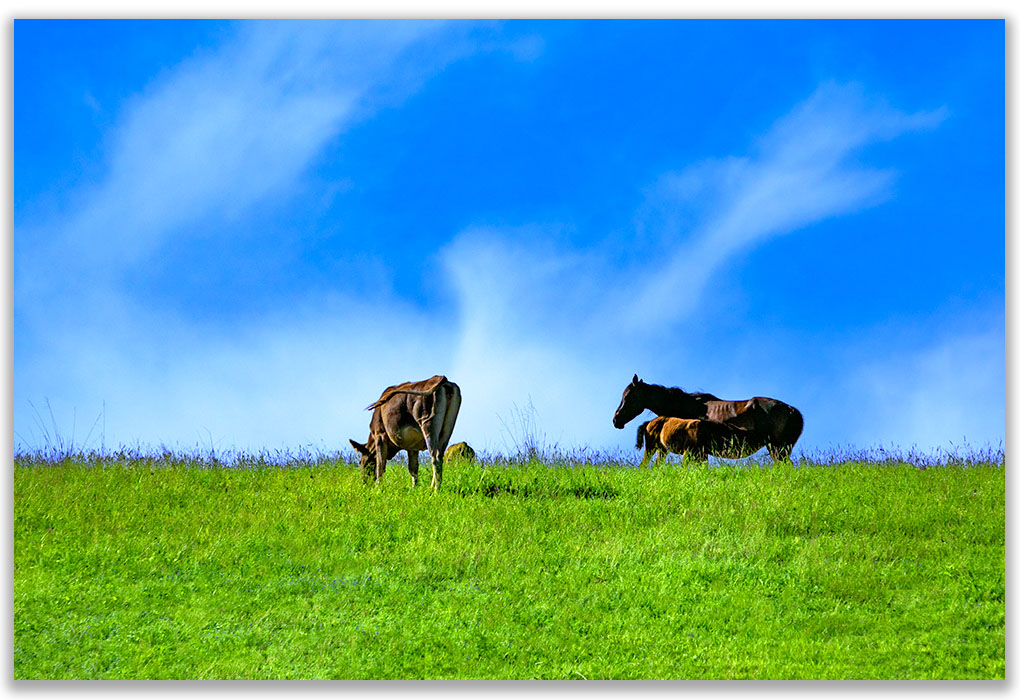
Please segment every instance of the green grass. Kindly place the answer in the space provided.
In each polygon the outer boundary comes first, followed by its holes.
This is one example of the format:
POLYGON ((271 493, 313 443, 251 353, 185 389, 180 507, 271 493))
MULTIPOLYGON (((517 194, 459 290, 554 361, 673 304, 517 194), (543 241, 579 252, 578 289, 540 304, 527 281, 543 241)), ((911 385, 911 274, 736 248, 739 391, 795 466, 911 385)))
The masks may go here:
POLYGON ((921 469, 907 464, 658 467, 642 471, 618 466, 448 465, 441 494, 411 490, 405 469, 392 464, 381 487, 364 486, 355 467, 338 462, 226 468, 170 459, 65 460, 41 464, 21 458, 14 469, 14 678, 777 678, 1005 678, 1004 463, 921 469))

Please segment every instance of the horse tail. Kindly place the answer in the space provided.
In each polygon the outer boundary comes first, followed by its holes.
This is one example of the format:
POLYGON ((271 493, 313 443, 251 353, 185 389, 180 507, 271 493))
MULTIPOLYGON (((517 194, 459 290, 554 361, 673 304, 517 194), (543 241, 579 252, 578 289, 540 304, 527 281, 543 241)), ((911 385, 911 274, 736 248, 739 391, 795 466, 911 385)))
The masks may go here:
POLYGON ((777 461, 790 459, 793 448, 802 433, 804 424, 803 416, 799 410, 787 404, 781 404, 776 406, 783 409, 783 416, 779 424, 775 426, 766 444, 773 459, 777 461))
POLYGON ((637 431, 637 436, 636 449, 640 449, 643 447, 644 441, 646 437, 646 429, 648 425, 651 421, 647 421, 638 426, 637 431))
POLYGON ((792 447, 794 443, 798 440, 803 430, 804 422, 801 412, 793 406, 789 406, 789 414, 782 431, 782 438, 792 447))

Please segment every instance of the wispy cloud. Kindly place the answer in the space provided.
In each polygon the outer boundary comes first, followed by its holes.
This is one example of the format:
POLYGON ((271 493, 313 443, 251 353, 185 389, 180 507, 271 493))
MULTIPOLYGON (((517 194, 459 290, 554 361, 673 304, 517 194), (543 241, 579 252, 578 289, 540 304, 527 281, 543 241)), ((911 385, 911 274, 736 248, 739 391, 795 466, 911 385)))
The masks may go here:
POLYGON ((891 195, 896 173, 892 170, 868 168, 857 163, 853 157, 863 148, 914 130, 936 127, 947 116, 944 109, 913 114, 903 113, 865 95, 859 86, 826 83, 761 137, 750 155, 696 164, 679 173, 666 173, 651 190, 645 212, 653 213, 662 228, 655 232, 655 244, 663 253, 625 313, 631 325, 639 328, 680 320, 696 308, 711 279, 727 260, 764 242, 826 218, 841 215, 880 203, 891 195))
POLYGON ((617 342, 612 351, 591 343, 602 331, 592 326, 605 279, 591 267, 601 263, 589 253, 569 250, 552 242, 558 235, 557 227, 473 228, 462 233, 442 253, 443 272, 456 292, 458 303, 457 323, 443 335, 452 341, 451 376, 461 383, 465 397, 458 429, 487 449, 503 448, 507 439, 503 423, 509 421, 517 409, 533 408, 550 444, 604 446, 609 438, 606 408, 620 388, 607 379, 624 371, 627 342, 617 342))
MULTIPOLYGON (((333 449, 344 446, 348 437, 364 440, 369 416, 363 409, 387 384, 446 371, 444 348, 418 342, 435 334, 435 327, 397 300, 386 300, 387 318, 398 325, 403 338, 395 338, 390 327, 378 323, 382 308, 347 300, 338 300, 313 309, 287 309, 227 334, 207 334, 189 323, 139 312, 125 317, 123 323, 106 322, 48 336, 56 345, 49 348, 39 362, 29 357, 19 365, 15 378, 15 394, 41 406, 45 398, 52 405, 59 430, 68 440, 75 414, 79 428, 105 410, 105 432, 95 431, 88 447, 104 444, 252 450, 294 448, 308 445, 333 449)), ((16 408, 15 443, 39 447, 43 438, 27 403, 16 408)))
POLYGON ((40 229, 19 233, 20 263, 42 267, 60 259, 77 268, 131 265, 154 253, 169 236, 186 237, 208 230, 195 224, 235 217, 266 198, 284 196, 326 144, 371 108, 370 94, 421 77, 441 67, 432 59, 409 69, 404 63, 394 67, 401 53, 443 29, 441 22, 355 23, 257 22, 240 26, 238 39, 215 53, 197 55, 160 78, 122 108, 119 124, 107 138, 108 167, 104 179, 78 194, 79 203, 69 216, 40 229))
MULTIPOLYGON (((878 203, 890 195, 896 173, 862 167, 853 157, 870 144, 939 123, 944 113, 905 114, 869 99, 858 88, 828 84, 768 130, 747 155, 693 164, 682 172, 665 174, 650 188, 634 232, 677 252, 631 266, 622 250, 607 246, 581 250, 570 245, 559 224, 467 229, 455 235, 440 255, 439 268, 457 299, 455 316, 427 315, 391 294, 373 300, 336 297, 278 311, 227 334, 143 305, 122 293, 116 281, 121 271, 154 262, 168 240, 215 234, 215 223, 237 217, 266 200, 285 199, 317 156, 348 126, 419 88, 431 73, 472 50, 469 40, 433 41, 443 29, 439 23, 341 25, 276 23, 248 25, 232 45, 171 70, 123 110, 119 127, 108 139, 109 171, 67 215, 16 233, 15 431, 30 446, 35 438, 24 400, 49 398, 66 419, 73 408, 83 417, 107 405, 107 442, 256 448, 363 439, 369 417, 362 409, 388 384, 443 372, 462 385, 465 399, 456 435, 486 450, 505 446, 504 426, 516 407, 534 405, 547 440, 564 445, 631 446, 633 434, 612 430, 609 419, 627 377, 651 361, 651 348, 663 343, 662 325, 682 324, 719 267, 735 254, 808 224, 878 203), (662 294, 684 303, 650 304, 662 294)), ((522 61, 534 58, 540 45, 510 47, 522 61)))
POLYGON ((681 172, 664 174, 648 191, 648 201, 636 215, 635 238, 642 239, 641 249, 653 251, 636 260, 621 248, 574 249, 564 242, 559 225, 464 230, 444 252, 444 267, 460 301, 456 369, 477 393, 478 420, 471 418, 465 400, 466 426, 495 440, 499 425, 492 417, 509 415, 513 406, 534 405, 546 425, 555 426, 549 440, 603 447, 625 447, 632 437, 608 429, 609 419, 627 379, 643 367, 662 367, 663 357, 655 354, 667 346, 672 376, 705 377, 706 366, 683 367, 682 329, 716 274, 731 257, 818 221, 875 205, 892 196, 896 173, 859 164, 861 149, 915 130, 936 127, 945 117, 945 110, 907 114, 866 96, 859 86, 826 84, 765 132, 747 155, 695 163, 681 172))
POLYGON ((501 288, 509 304, 497 326, 526 324, 550 334, 567 327, 571 336, 586 332, 615 334, 619 331, 659 332, 661 325, 683 321, 699 304, 703 292, 724 262, 770 240, 821 220, 871 207, 892 196, 896 173, 891 169, 868 168, 855 159, 863 148, 914 130, 936 127, 945 117, 945 109, 908 115, 867 97, 859 86, 825 84, 757 139, 749 155, 701 161, 679 172, 665 173, 647 190, 646 201, 635 215, 635 235, 643 252, 639 257, 620 247, 608 245, 581 251, 559 243, 558 225, 464 231, 447 250, 447 265, 454 281, 461 289, 461 308, 468 328, 489 322, 495 302, 487 301, 483 312, 467 270, 491 267, 484 275, 490 298, 501 288))
MULTIPOLYGON (((426 21, 384 22, 242 22, 234 39, 212 51, 204 51, 171 68, 119 109, 118 124, 106 137, 106 173, 101 179, 74 192, 64 211, 18 226, 15 250, 15 430, 31 444, 33 419, 26 401, 49 398, 65 423, 72 408, 86 413, 107 406, 111 439, 190 443, 198 426, 247 446, 262 436, 267 444, 305 441, 311 427, 325 427, 308 416, 330 402, 294 410, 293 392, 323 399, 322 386, 352 387, 352 374, 376 385, 388 382, 371 370, 372 362, 388 356, 388 333, 358 319, 370 317, 356 301, 340 300, 351 326, 339 330, 330 323, 330 303, 321 303, 312 322, 293 309, 253 327, 214 331, 160 308, 149 308, 121 288, 124 273, 160 265, 160 253, 169 243, 192 242, 238 229, 222 225, 291 195, 315 160, 341 132, 380 109, 398 104, 448 63, 475 51, 470 25, 426 21), (315 358, 315 370, 293 358, 315 358)), ((390 370, 431 370, 436 361, 408 362, 391 357, 390 370)), ((404 327, 416 327, 411 312, 385 299, 404 327)), ((370 391, 358 403, 372 400, 370 391)))

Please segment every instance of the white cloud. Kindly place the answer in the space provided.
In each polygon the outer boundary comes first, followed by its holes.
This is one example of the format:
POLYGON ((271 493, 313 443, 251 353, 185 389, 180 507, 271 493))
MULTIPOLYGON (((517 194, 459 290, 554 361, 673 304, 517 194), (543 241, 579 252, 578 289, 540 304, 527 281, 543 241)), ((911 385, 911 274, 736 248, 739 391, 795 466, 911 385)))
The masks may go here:
POLYGON ((259 22, 241 25, 237 40, 215 53, 197 55, 159 78, 145 92, 124 105, 118 125, 107 138, 108 172, 102 182, 80 195, 82 205, 67 219, 49 228, 18 232, 23 264, 38 268, 58 259, 92 274, 96 267, 132 265, 153 254, 168 237, 189 237, 206 228, 194 226, 197 222, 234 217, 266 198, 284 196, 326 144, 370 107, 369 94, 388 80, 397 83, 437 70, 436 60, 424 60, 413 68, 392 66, 404 50, 442 29, 442 22, 371 23, 259 22))
POLYGON ((600 343, 605 340, 596 309, 606 281, 590 255, 561 249, 551 242, 557 233, 555 228, 528 227, 505 229, 469 229, 443 251, 443 270, 457 294, 459 325, 453 330, 454 352, 451 378, 460 383, 465 396, 457 432, 488 450, 511 449, 514 437, 516 412, 533 410, 544 441, 566 447, 585 445, 600 448, 615 446, 618 436, 609 422, 623 385, 609 377, 625 377, 629 343, 622 339, 611 347, 600 343))
POLYGON ((630 306, 621 311, 632 327, 639 328, 681 320, 697 307, 703 292, 723 262, 765 241, 823 219, 851 212, 878 203, 890 196, 894 175, 893 171, 869 169, 853 164, 851 157, 859 148, 914 130, 936 126, 945 116, 944 110, 907 115, 863 95, 859 87, 827 83, 778 122, 760 139, 752 156, 697 164, 683 172, 665 174, 650 192, 644 215, 655 216, 662 227, 653 244, 664 252, 630 306))
POLYGON ((118 125, 107 138, 108 170, 102 180, 75 194, 67 213, 18 227, 15 266, 15 429, 18 441, 38 445, 42 437, 28 404, 50 399, 61 431, 69 438, 72 414, 98 414, 106 404, 108 441, 191 444, 205 433, 239 446, 293 444, 353 430, 363 438, 367 413, 347 424, 332 412, 331 390, 348 395, 360 411, 396 373, 430 373, 442 361, 423 352, 407 353, 407 344, 427 335, 414 313, 388 299, 371 309, 347 300, 339 310, 323 304, 299 321, 289 320, 295 312, 230 331, 212 330, 158 308, 145 308, 123 292, 119 280, 124 271, 158 264, 161 249, 167 242, 220 234, 217 224, 274 200, 285 199, 328 143, 354 122, 409 95, 448 62, 473 51, 468 25, 449 26, 441 22, 287 22, 241 23, 237 38, 214 51, 199 53, 163 74, 121 109, 118 125), (403 343, 390 332, 392 322, 410 333, 403 343), (349 318, 354 327, 336 328, 333 318, 349 318))
MULTIPOLYGON (((440 266, 458 301, 454 320, 428 315, 392 297, 376 300, 335 299, 281 312, 226 333, 140 306, 120 293, 115 278, 120 269, 151 260, 170 237, 195 235, 190 223, 234 216, 264 199, 284 197, 328 142, 366 111, 417 88, 429 73, 469 48, 430 49, 426 38, 439 24, 344 25, 340 37, 323 26, 253 24, 234 46, 171 71, 124 111, 122 125, 110 139, 110 172, 69 218, 17 234, 15 373, 15 441, 38 446, 40 437, 25 400, 49 399, 65 432, 73 411, 83 426, 106 404, 106 443, 254 449, 314 445, 345 447, 347 438, 365 439, 370 414, 362 410, 388 384, 443 373, 461 385, 465 398, 455 437, 492 451, 508 447, 503 422, 513 423, 514 410, 535 406, 537 427, 551 445, 631 448, 634 432, 613 430, 610 420, 624 386, 664 342, 662 323, 682 323, 690 307, 649 303, 662 294, 695 301, 723 260, 804 224, 873 204, 888 195, 893 174, 850 165, 848 155, 864 145, 939 122, 939 114, 906 115, 863 99, 854 90, 828 85, 775 126, 748 157, 696 164, 683 172, 665 175, 650 192, 644 232, 679 251, 666 259, 619 268, 617 250, 576 250, 558 242, 556 227, 469 229, 457 235, 441 256, 440 266), (429 59, 408 71, 393 66, 407 50, 429 59), (694 226, 680 228, 684 214, 694 226)), ((989 348, 979 343, 978 352, 962 346, 919 359, 918 386, 963 388, 959 370, 989 348)), ((940 418, 898 428, 903 436, 971 417, 947 404, 940 418)), ((997 385, 979 372, 971 383, 993 393, 997 385)), ((929 398, 915 387, 908 400, 922 408, 929 398)), ((515 47, 525 61, 542 47, 515 47)))
MULTIPOLYGON (((683 172, 665 174, 650 194, 651 205, 641 212, 642 237, 675 242, 676 254, 653 253, 630 266, 614 265, 620 250, 579 251, 557 244, 557 226, 466 230, 444 251, 444 266, 459 299, 458 346, 453 365, 466 390, 462 427, 498 447, 503 429, 496 416, 505 418, 517 407, 533 404, 551 443, 627 449, 633 442, 632 430, 613 431, 608 421, 632 372, 666 366, 656 351, 672 345, 668 357, 670 375, 696 377, 719 369, 685 365, 684 324, 719 267, 733 256, 810 223, 872 206, 891 196, 895 172, 854 165, 852 156, 862 147, 917 129, 934 127, 945 117, 943 110, 908 115, 863 97, 858 88, 826 85, 763 136, 751 157, 699 163, 683 172), (679 225, 683 220, 696 221, 686 237, 679 225)), ((1003 341, 993 334, 948 343, 913 356, 895 357, 884 365, 838 368, 859 380, 840 390, 849 407, 831 389, 843 385, 840 376, 824 376, 825 389, 813 395, 798 386, 808 416, 805 443, 815 450, 840 440, 867 446, 881 441, 914 444, 928 448, 953 440, 986 441, 1001 433, 1002 365, 987 362, 1002 355, 1003 341), (941 395, 962 398, 931 405, 941 395)), ((790 398, 777 389, 776 398, 790 398)))
POLYGON ((965 443, 977 447, 998 444, 1005 434, 1005 340, 1003 329, 973 331, 940 340, 915 351, 865 363, 853 372, 843 395, 853 397, 846 407, 846 420, 855 427, 855 442, 860 445, 917 446, 923 451, 938 447, 960 446, 965 443))
MULTIPOLYGON (((375 306, 340 300, 316 309, 289 309, 230 335, 204 333, 196 326, 134 309, 126 315, 130 322, 89 325, 73 333, 56 333, 51 336, 56 343, 39 358, 21 363, 15 375, 15 395, 49 399, 64 440, 69 440, 73 415, 93 421, 106 405, 106 445, 193 446, 258 450, 322 444, 331 449, 345 447, 347 438, 365 439, 370 415, 364 409, 389 384, 443 372, 449 353, 446 344, 422 342, 436 334, 431 322, 391 298, 375 306)), ((16 407, 16 442, 39 447, 43 438, 27 405, 16 407)), ((98 431, 87 446, 96 448, 103 437, 98 431)))

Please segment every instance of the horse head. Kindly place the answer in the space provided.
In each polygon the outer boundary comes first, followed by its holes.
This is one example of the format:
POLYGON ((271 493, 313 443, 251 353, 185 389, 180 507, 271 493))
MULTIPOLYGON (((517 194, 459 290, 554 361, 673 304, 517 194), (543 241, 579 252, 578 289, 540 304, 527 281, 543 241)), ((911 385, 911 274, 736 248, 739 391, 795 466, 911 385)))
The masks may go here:
POLYGON ((647 385, 635 374, 632 381, 624 390, 621 401, 613 417, 613 424, 615 428, 622 429, 626 423, 638 416, 646 407, 644 399, 644 389, 647 385))
POLYGON ((362 444, 350 439, 350 443, 360 455, 360 467, 363 472, 370 471, 374 474, 376 463, 376 455, 373 436, 371 436, 366 444, 362 444))

